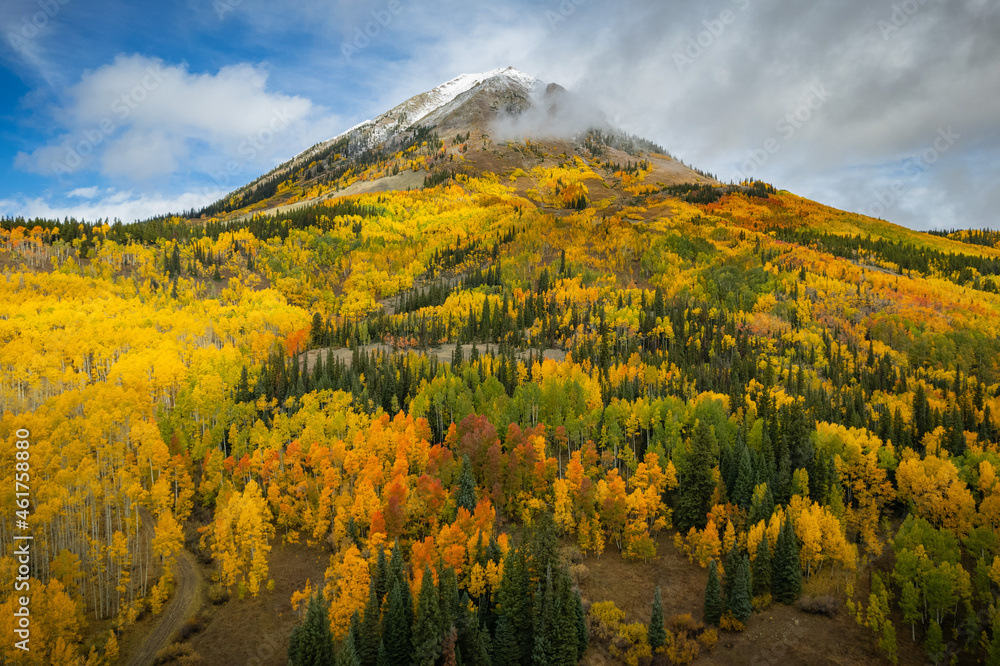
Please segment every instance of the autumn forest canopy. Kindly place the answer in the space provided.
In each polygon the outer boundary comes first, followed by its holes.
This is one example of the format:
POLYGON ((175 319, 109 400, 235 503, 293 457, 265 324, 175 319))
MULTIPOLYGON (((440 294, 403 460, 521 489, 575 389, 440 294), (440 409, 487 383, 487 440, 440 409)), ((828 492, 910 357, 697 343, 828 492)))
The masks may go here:
MULTIPOLYGON (((3 219, 0 223, 0 475, 0 625, 14 635, 16 433, 30 431, 32 651, 20 655, 9 641, 0 646, 4 663, 114 664, 138 643, 191 574, 203 580, 208 624, 262 598, 293 608, 273 664, 572 664, 599 656, 620 663, 687 663, 719 649, 781 605, 848 618, 869 643, 871 659, 1000 664, 1000 455, 1000 252, 996 233, 955 230, 928 235, 830 208, 759 182, 725 185, 692 170, 690 182, 669 181, 663 169, 678 163, 644 143, 592 133, 577 142, 504 142, 419 131, 368 151, 342 141, 195 214, 135 222, 3 219), (610 560, 628 571, 670 558, 698 585, 696 600, 657 586, 628 589, 642 613, 600 595, 589 568, 610 560), (291 597, 275 592, 275 564, 294 546, 323 557, 325 575, 298 581, 291 597)), ((160 663, 197 663, 197 650, 182 636, 160 663)))

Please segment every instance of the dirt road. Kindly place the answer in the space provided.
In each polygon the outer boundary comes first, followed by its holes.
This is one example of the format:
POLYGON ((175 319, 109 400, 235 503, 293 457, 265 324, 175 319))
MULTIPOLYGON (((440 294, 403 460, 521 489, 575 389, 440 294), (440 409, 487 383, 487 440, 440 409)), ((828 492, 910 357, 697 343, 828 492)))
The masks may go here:
MULTIPOLYGON (((148 666, 153 663, 156 654, 163 648, 170 644, 172 638, 183 625, 186 620, 194 616, 201 604, 201 579, 194 557, 186 548, 178 552, 174 569, 174 592, 152 629, 130 656, 122 662, 131 666, 148 666)), ((152 540, 154 518, 143 508, 140 512, 144 531, 152 540)))

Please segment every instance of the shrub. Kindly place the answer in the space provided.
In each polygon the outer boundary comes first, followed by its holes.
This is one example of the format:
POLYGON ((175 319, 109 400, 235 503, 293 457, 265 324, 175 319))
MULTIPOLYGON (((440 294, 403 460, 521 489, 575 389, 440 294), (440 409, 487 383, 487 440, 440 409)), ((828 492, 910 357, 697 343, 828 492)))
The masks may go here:
POLYGON ((688 636, 688 634, 683 632, 675 635, 673 632, 668 632, 668 638, 665 653, 671 664, 686 664, 694 661, 697 657, 700 650, 698 642, 688 636))
POLYGON ((178 643, 173 643, 162 649, 156 654, 153 662, 154 666, 162 666, 168 664, 172 666, 197 666, 203 663, 200 656, 190 645, 178 643))
POLYGON ((589 579, 589 570, 587 566, 583 564, 573 564, 568 568, 573 579, 578 585, 586 583, 589 579))
POLYGON ((798 608, 804 612, 812 614, 825 615, 829 617, 833 617, 837 614, 839 606, 837 601, 834 597, 827 595, 814 597, 808 596, 801 597, 796 604, 798 608))
POLYGON ((625 616, 624 612, 618 608, 612 601, 593 602, 588 615, 591 621, 592 628, 591 635, 599 640, 608 641, 612 640, 618 633, 619 628, 625 616))
POLYGON ((730 611, 726 611, 720 620, 720 628, 727 631, 736 632, 741 632, 745 630, 745 624, 736 619, 730 611))
POLYGON ((644 623, 620 624, 617 634, 612 642, 610 649, 610 654, 629 666, 637 666, 640 660, 651 657, 652 653, 647 634, 648 628, 644 623))
POLYGON ((695 621, 690 613, 678 615, 672 616, 668 623, 669 628, 675 633, 682 633, 695 634, 702 630, 704 626, 701 622, 695 621))
POLYGON ((698 637, 698 641, 706 651, 710 651, 714 648, 718 641, 718 632, 714 629, 708 629, 702 632, 698 637))
POLYGON ((209 587, 208 594, 209 601, 214 605, 219 605, 228 601, 229 597, 229 593, 227 588, 220 584, 214 584, 209 587))
POLYGON ((182 641, 187 639, 203 630, 205 625, 204 619, 200 616, 195 616, 195 617, 188 619, 182 626, 179 631, 179 639, 182 641))

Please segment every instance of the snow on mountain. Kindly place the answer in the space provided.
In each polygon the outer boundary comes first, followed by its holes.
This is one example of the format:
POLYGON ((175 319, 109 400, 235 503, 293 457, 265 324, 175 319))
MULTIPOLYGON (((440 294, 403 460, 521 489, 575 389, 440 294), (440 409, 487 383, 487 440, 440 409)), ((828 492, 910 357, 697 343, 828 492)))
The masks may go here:
MULTIPOLYGON (((529 95, 544 90, 545 83, 512 67, 506 67, 475 74, 462 74, 428 91, 414 96, 375 118, 364 121, 328 140, 310 147, 268 173, 265 177, 285 173, 309 163, 318 155, 331 146, 348 137, 352 145, 370 148, 375 146, 438 112, 437 117, 456 104, 460 104, 470 91, 477 89, 489 92, 516 90, 529 95)), ((258 179, 237 191, 257 186, 258 179)))
POLYGON ((407 128, 479 85, 495 80, 501 81, 508 85, 512 84, 527 91, 533 91, 544 85, 539 79, 508 66, 476 74, 462 74, 428 91, 412 97, 374 119, 364 121, 327 141, 320 143, 306 151, 298 157, 306 158, 349 135, 360 134, 369 146, 373 146, 385 140, 390 134, 407 128))

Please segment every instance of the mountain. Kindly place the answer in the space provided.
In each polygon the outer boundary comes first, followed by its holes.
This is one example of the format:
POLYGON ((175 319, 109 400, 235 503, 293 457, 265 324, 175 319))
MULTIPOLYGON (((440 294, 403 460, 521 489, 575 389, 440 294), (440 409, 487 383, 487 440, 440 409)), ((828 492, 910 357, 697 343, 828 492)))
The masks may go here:
MULTIPOLYGON (((202 211, 203 215, 246 215, 256 211, 283 211, 293 198, 296 205, 340 194, 338 187, 328 187, 350 171, 355 172, 430 138, 466 137, 447 148, 444 158, 450 162, 464 142, 464 172, 496 171, 505 172, 532 166, 508 146, 529 139, 560 147, 556 152, 585 150, 607 152, 606 158, 623 163, 640 159, 652 160, 664 183, 716 183, 714 179, 672 160, 663 148, 615 128, 593 103, 555 83, 547 83, 509 67, 478 74, 464 74, 407 100, 380 115, 313 146, 202 211)), ((366 191, 420 187, 424 176, 432 175, 442 164, 427 164, 418 177, 404 177, 368 185, 366 191)))
MULTIPOLYGON (((0 418, 7 493, 0 493, 1 529, 0 606, 8 618, 31 616, 31 663, 232 663, 244 654, 270 666, 341 662, 434 663, 638 663, 695 660, 782 663, 987 662, 1000 652, 995 573, 1000 566, 1000 236, 990 232, 921 233, 808 200, 764 182, 722 184, 671 159, 663 149, 614 129, 579 94, 506 70, 455 80, 320 146, 203 218, 162 217, 133 224, 0 218, 0 418), (30 537, 30 603, 13 585, 18 537, 30 537)), ((22 663, 22 649, 0 642, 0 663, 22 663)))
POLYGON ((431 114, 446 106, 451 107, 456 98, 465 97, 469 91, 475 89, 481 94, 488 90, 505 91, 523 98, 530 96, 538 87, 544 85, 540 80, 509 67, 478 74, 463 74, 430 90, 412 97, 374 119, 365 121, 329 140, 313 146, 291 160, 289 165, 296 165, 346 138, 358 145, 372 148, 414 126, 428 124, 431 114))

